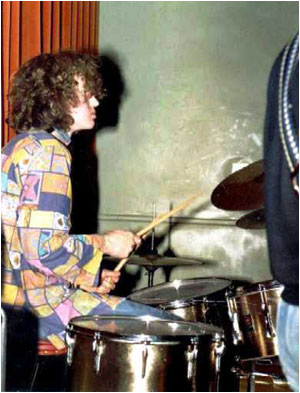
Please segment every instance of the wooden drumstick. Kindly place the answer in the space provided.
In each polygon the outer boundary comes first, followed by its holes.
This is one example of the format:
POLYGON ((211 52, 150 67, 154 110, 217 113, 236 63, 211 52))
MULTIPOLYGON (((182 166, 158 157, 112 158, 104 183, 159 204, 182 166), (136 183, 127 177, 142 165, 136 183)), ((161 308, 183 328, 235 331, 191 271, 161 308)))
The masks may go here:
MULTIPOLYGON (((142 237, 144 236, 150 231, 158 225, 169 218, 170 217, 192 204, 193 200, 194 201, 202 195, 202 193, 197 193, 197 194, 191 197, 182 203, 178 205, 170 211, 159 215, 149 224, 141 230, 136 234, 137 236, 142 237)), ((114 270, 115 271, 120 271, 123 266, 125 265, 129 258, 129 257, 122 259, 118 264, 114 270)))
MULTIPOLYGON (((170 211, 159 215, 149 224, 137 233, 137 236, 145 238, 150 231, 158 225, 181 210, 182 210, 190 205, 195 200, 202 195, 202 193, 198 193, 177 206, 170 211)), ((87 292, 94 292, 99 293, 98 289, 100 288, 92 286, 90 287, 82 284, 77 287, 87 292)), ((130 257, 129 257, 122 259, 118 264, 114 270, 115 271, 120 271, 122 268, 126 263, 130 257)), ((107 297, 107 295, 100 295, 103 297, 107 297)))

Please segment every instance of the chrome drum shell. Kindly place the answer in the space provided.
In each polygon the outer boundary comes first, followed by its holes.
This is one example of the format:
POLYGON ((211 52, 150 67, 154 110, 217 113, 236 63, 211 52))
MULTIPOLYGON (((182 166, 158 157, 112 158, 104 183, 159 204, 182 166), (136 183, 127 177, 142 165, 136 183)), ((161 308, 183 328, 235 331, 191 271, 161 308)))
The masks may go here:
POLYGON ((278 307, 282 291, 284 286, 273 280, 257 283, 244 287, 240 287, 236 289, 236 293, 228 295, 227 299, 230 312, 236 323, 233 324, 236 344, 241 346, 241 358, 246 359, 256 359, 275 356, 278 356, 278 345, 276 329, 277 315, 278 307))
POLYGON ((94 316, 74 318, 70 323, 68 329, 69 355, 69 391, 120 391, 129 392, 170 391, 217 391, 218 377, 218 367, 224 346, 222 338, 222 330, 202 324, 168 321, 159 319, 147 321, 143 318, 115 317, 106 317, 94 316))

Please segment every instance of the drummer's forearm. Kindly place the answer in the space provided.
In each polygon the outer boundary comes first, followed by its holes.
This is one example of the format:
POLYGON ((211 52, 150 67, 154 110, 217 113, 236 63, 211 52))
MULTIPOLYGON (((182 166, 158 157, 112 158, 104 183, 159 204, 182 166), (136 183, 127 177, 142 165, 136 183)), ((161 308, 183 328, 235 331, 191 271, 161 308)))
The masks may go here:
POLYGON ((85 238, 87 243, 98 249, 104 253, 106 253, 105 250, 105 236, 103 235, 96 234, 93 234, 89 235, 84 235, 84 239, 85 238))

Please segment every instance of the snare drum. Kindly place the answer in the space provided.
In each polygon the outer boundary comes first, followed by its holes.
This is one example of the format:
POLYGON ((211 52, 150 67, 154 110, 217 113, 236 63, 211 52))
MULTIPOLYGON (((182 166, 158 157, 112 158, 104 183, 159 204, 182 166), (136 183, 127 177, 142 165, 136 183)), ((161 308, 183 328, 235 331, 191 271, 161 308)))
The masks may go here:
POLYGON ((253 359, 278 355, 278 347, 276 331, 276 325, 277 311, 280 297, 284 287, 274 280, 254 284, 244 287, 237 288, 235 294, 231 293, 227 293, 227 299, 229 311, 233 325, 233 340, 235 344, 241 346, 241 357, 245 359, 253 359))
POLYGON ((67 332, 69 375, 69 391, 121 391, 125 392, 176 391, 217 391, 218 376, 223 347, 222 330, 212 326, 181 321, 162 320, 148 317, 91 316, 73 318, 68 327, 67 332))
POLYGON ((134 292, 128 298, 134 301, 145 304, 158 307, 171 312, 186 321, 201 322, 207 324, 211 324, 223 328, 226 334, 229 328, 231 337, 231 321, 228 328, 228 314, 225 292, 231 286, 231 281, 223 278, 212 278, 203 278, 179 280, 175 280, 169 283, 161 284, 134 292))
POLYGON ((221 371, 219 377, 219 386, 221 391, 233 385, 234 381, 232 377, 231 369, 237 352, 236 346, 233 345, 232 340, 233 335, 232 330, 232 323, 229 316, 228 307, 226 299, 226 293, 236 287, 237 283, 224 278, 208 277, 191 279, 177 280, 167 283, 161 284, 134 292, 129 297, 130 300, 157 307, 175 314, 186 321, 198 322, 220 327, 224 332, 225 349, 222 358, 221 371))

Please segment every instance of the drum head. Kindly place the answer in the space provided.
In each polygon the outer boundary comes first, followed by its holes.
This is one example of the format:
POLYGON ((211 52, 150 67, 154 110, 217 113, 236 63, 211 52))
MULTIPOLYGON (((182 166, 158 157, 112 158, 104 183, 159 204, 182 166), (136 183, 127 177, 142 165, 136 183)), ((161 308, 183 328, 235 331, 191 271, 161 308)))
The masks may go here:
POLYGON ((69 325, 72 330, 88 331, 99 332, 106 336, 110 336, 126 338, 143 337, 155 342, 155 341, 164 339, 173 340, 178 340, 178 336, 183 337, 210 335, 216 335, 223 336, 223 330, 214 326, 201 323, 196 323, 181 321, 162 320, 157 318, 151 317, 103 316, 94 315, 92 316, 77 317, 72 319, 69 325))
POLYGON ((207 296, 213 293, 217 292, 226 288, 231 284, 230 280, 219 278, 200 278, 198 279, 175 280, 169 283, 157 285, 155 286, 137 291, 131 294, 128 299, 149 305, 160 305, 167 304, 172 302, 198 298, 200 297, 207 296))

